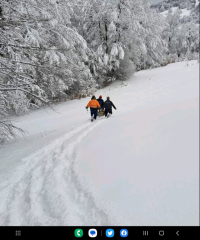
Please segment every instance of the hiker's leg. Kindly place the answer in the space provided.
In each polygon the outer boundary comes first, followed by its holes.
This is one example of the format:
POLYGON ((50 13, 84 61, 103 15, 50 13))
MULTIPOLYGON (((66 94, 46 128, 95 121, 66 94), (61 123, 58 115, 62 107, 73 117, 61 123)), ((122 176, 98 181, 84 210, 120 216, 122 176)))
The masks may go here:
POLYGON ((105 111, 105 117, 107 117, 108 110, 106 108, 105 111))
POLYGON ((97 115, 97 109, 95 109, 94 112, 94 119, 96 119, 97 115))

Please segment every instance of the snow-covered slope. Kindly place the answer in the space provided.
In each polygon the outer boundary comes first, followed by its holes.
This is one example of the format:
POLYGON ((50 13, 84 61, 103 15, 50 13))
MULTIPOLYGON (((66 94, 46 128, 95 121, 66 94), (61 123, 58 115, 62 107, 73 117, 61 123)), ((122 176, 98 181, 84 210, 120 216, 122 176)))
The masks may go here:
POLYGON ((123 86, 116 82, 111 86, 97 92, 96 96, 102 94, 104 98, 109 95, 118 109, 113 114, 109 119, 101 118, 92 123, 89 120, 89 115, 84 108, 90 98, 71 101, 55 106, 55 113, 51 109, 34 111, 28 115, 17 118, 17 125, 24 128, 29 132, 25 139, 20 139, 16 142, 7 143, 0 151, 0 225, 123 225, 199 225, 199 66, 196 61, 191 61, 188 66, 183 62, 173 64, 160 68, 138 72, 123 86))
POLYGON ((152 4, 152 6, 151 7, 165 17, 167 17, 169 10, 172 14, 173 13, 178 9, 181 10, 181 16, 180 14, 181 20, 181 22, 185 22, 192 21, 192 20, 197 23, 199 23, 199 0, 186 0, 188 1, 182 0, 165 0, 157 4, 152 4), (184 18, 186 19, 183 19, 184 18))
MULTIPOLYGON (((192 10, 188 10, 186 7, 185 9, 181 9, 181 14, 180 15, 181 17, 185 16, 189 16, 191 11, 192 10)), ((169 10, 167 10, 160 13, 160 14, 164 16, 165 17, 167 17, 169 10)), ((173 14, 178 8, 179 7, 177 7, 172 7, 171 9, 173 14)))

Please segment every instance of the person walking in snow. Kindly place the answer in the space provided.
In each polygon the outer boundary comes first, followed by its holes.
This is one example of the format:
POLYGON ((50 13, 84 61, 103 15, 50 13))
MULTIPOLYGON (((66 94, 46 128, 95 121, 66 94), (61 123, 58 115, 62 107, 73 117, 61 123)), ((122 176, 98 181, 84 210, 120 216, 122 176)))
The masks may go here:
POLYGON ((102 96, 101 94, 97 100, 99 103, 101 107, 102 110, 104 106, 104 99, 103 101, 102 96))
POLYGON ((105 117, 108 117, 110 113, 111 115, 112 113, 112 108, 113 106, 116 111, 117 109, 113 103, 114 102, 110 101, 110 97, 107 97, 107 99, 104 103, 105 115, 105 117))
POLYGON ((95 96, 92 96, 91 100, 89 102, 86 107, 87 110, 89 106, 90 107, 91 115, 91 121, 93 121, 93 117, 95 120, 97 116, 97 110, 101 108, 101 107, 98 101, 97 101, 95 96), (93 116, 94 114, 94 118, 93 116))

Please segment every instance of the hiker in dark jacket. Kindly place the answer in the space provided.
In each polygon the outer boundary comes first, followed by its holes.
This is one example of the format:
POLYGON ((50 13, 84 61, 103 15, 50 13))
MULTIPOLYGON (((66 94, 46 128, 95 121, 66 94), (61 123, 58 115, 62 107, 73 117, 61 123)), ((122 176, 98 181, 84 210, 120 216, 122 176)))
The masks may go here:
POLYGON ((106 118, 108 114, 109 117, 108 113, 111 114, 112 114, 112 108, 113 106, 115 110, 117 110, 115 106, 112 102, 111 100, 110 102, 110 97, 107 97, 107 99, 104 103, 105 112, 105 116, 106 118))
POLYGON ((101 107, 102 110, 104 106, 104 99, 103 101, 102 96, 101 94, 97 100, 99 103, 101 107))

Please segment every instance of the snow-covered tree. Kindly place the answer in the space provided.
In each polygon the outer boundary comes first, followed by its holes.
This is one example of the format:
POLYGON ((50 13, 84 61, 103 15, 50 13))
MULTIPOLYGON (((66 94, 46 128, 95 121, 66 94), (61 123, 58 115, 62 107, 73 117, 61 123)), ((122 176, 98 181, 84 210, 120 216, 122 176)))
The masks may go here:
POLYGON ((190 21, 185 23, 180 21, 180 11, 178 10, 171 14, 169 13, 166 19, 169 25, 169 44, 168 48, 169 50, 169 54, 177 54, 177 55, 180 59, 184 59, 186 54, 188 55, 189 53, 190 57, 188 58, 192 58, 192 55, 196 60, 196 57, 199 51, 199 35, 198 33, 199 25, 194 23, 194 21, 190 21))
POLYGON ((162 61, 162 55, 166 50, 166 44, 162 37, 163 32, 166 27, 166 23, 161 16, 154 11, 150 9, 150 4, 146 1, 135 0, 135 1, 128 0, 110 1, 100 1, 102 2, 97 1, 90 1, 90 5, 85 11, 84 31, 83 36, 85 36, 88 44, 97 54, 100 65, 104 65, 104 71, 108 76, 115 75, 115 72, 120 68, 120 64, 124 58, 126 53, 128 53, 128 57, 132 63, 136 65, 138 69, 145 68, 149 66, 159 66, 162 61))
POLYGON ((168 13, 166 20, 169 25, 169 36, 168 45, 169 53, 176 53, 177 45, 177 41, 178 33, 180 25, 180 16, 181 12, 178 8, 174 13, 168 13))
MULTIPOLYGON (((96 83, 88 67, 84 63, 90 53, 86 42, 83 38, 71 24, 70 19, 70 14, 73 14, 72 4, 67 1, 61 0, 57 1, 53 0, 34 0, 30 1, 26 0, 23 1, 15 0, 10 1, 2 0, 0 4, 0 12, 1 16, 0 30, 1 34, 0 41, 0 99, 1 103, 0 114, 0 118, 3 119, 8 115, 14 112, 18 114, 27 111, 31 107, 36 107, 51 102, 55 99, 65 98, 72 95, 88 94, 92 88, 95 88, 96 83)), ((1 120, 1 127, 5 130, 5 121, 1 120)))

